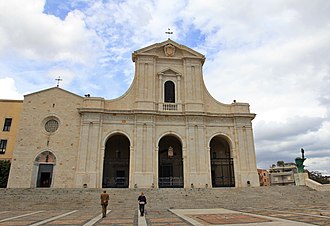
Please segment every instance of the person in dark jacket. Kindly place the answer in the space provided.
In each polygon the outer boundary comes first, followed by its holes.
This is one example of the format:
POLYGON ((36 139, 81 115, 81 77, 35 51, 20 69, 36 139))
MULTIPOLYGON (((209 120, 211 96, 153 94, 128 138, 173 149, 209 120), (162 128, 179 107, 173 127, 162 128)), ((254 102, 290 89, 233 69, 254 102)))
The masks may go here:
POLYGON ((106 217, 107 208, 109 199, 109 193, 108 195, 104 189, 103 193, 101 193, 100 197, 101 201, 102 211, 102 216, 103 218, 106 217))
POLYGON ((146 197, 145 197, 143 192, 140 193, 142 194, 138 197, 139 207, 140 212, 141 216, 144 216, 144 211, 145 207, 144 209, 146 203, 147 203, 146 197))

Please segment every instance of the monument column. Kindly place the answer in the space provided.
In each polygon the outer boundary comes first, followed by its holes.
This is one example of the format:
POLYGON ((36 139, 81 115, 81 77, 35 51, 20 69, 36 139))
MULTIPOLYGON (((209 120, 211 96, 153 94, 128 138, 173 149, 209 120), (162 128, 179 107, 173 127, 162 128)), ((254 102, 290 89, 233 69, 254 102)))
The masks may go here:
POLYGON ((302 157, 297 157, 295 160, 296 165, 298 170, 298 173, 294 174, 295 184, 298 186, 306 185, 306 184, 305 180, 308 179, 308 173, 305 173, 304 170, 304 166, 303 164, 306 159, 304 156, 304 150, 305 149, 301 148, 302 157))

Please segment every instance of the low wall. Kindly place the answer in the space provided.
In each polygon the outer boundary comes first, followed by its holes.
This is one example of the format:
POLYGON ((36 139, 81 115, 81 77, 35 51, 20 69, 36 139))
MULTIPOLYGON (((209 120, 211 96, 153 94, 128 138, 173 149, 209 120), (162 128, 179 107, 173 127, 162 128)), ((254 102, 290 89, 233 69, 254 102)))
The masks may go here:
POLYGON ((313 180, 309 179, 305 179, 305 182, 306 186, 307 186, 315 190, 320 191, 330 191, 330 184, 321 184, 313 180))

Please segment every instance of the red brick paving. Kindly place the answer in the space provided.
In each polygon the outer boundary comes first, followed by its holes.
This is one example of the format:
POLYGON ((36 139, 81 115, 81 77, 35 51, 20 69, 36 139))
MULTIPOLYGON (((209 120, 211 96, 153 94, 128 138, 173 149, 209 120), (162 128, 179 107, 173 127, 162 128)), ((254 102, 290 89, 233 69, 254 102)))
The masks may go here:
POLYGON ((204 214, 188 215, 188 216, 193 218, 196 220, 202 221, 201 223, 205 222, 209 224, 230 224, 249 223, 254 223, 271 222, 271 220, 259 217, 252 216, 244 214, 238 213, 227 213, 225 214, 204 214))

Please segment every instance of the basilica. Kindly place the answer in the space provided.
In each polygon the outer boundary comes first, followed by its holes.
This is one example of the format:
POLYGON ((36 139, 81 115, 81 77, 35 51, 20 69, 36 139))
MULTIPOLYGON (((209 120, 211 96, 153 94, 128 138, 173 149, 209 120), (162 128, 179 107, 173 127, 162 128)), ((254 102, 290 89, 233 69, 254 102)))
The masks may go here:
POLYGON ((213 98, 206 89, 203 79, 203 65, 206 57, 190 48, 169 39, 163 42, 154 44, 133 52, 132 59, 135 65, 135 73, 133 82, 125 94, 115 99, 107 100, 101 97, 80 96, 58 87, 51 88, 25 95, 23 103, 18 132, 13 156, 8 185, 9 188, 32 188, 36 187, 69 188, 202 188, 260 186, 257 171, 252 124, 255 114, 250 113, 249 104, 237 102, 223 104, 213 98))

